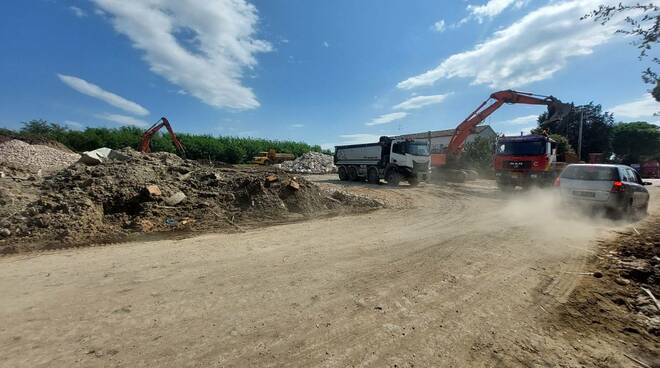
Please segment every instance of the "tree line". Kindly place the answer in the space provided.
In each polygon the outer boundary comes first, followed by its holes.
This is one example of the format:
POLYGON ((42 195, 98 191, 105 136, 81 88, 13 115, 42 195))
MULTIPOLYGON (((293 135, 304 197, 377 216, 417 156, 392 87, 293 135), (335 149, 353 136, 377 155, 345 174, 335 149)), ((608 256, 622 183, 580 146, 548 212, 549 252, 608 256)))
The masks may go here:
MULTIPOLYGON (((234 164, 249 162, 261 152, 274 149, 278 152, 289 153, 299 156, 308 151, 322 152, 320 145, 310 145, 303 142, 222 136, 200 135, 177 133, 177 137, 185 145, 187 159, 217 161, 234 164)), ((128 147, 136 149, 142 137, 143 130, 139 128, 126 126, 118 128, 93 128, 89 127, 82 131, 70 129, 61 125, 43 120, 32 120, 22 123, 22 128, 17 131, 5 129, 0 129, 0 135, 31 140, 51 140, 59 142, 74 151, 80 152, 93 150, 102 147, 117 149, 128 147)), ((176 153, 176 149, 167 133, 162 134, 158 133, 152 137, 151 144, 152 151, 156 152, 160 151, 176 153)))

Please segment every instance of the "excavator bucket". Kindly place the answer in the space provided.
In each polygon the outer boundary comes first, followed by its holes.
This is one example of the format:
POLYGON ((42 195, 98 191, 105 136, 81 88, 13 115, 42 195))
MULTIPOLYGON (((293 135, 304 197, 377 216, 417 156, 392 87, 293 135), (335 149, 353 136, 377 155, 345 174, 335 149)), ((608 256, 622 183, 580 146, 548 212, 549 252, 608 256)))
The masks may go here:
POLYGON ((561 120, 565 116, 569 114, 573 109, 573 104, 564 103, 556 99, 552 99, 548 104, 548 117, 545 122, 552 122, 561 120))

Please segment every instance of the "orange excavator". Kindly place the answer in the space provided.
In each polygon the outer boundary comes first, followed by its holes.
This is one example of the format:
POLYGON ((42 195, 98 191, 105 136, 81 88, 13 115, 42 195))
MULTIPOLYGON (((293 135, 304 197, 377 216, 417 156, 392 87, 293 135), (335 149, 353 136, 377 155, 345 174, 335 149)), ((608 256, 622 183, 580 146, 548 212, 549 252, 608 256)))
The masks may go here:
POLYGON ((142 138, 139 144, 138 149, 140 152, 145 153, 151 152, 151 148, 150 145, 153 135, 157 133, 162 127, 166 128, 169 134, 174 145, 181 156, 185 156, 185 149, 183 145, 179 140, 173 130, 167 118, 163 117, 153 125, 147 130, 143 133, 142 138))
POLYGON ((571 111, 573 105, 564 103, 552 96, 545 96, 529 93, 510 90, 506 90, 493 93, 483 102, 462 122, 457 127, 444 153, 436 153, 431 155, 431 163, 434 168, 438 168, 440 172, 450 177, 457 172, 451 173, 447 171, 452 170, 462 170, 458 167, 458 159, 463 149, 465 142, 469 135, 473 133, 475 127, 481 123, 489 116, 504 104, 515 104, 546 105, 548 109, 548 117, 547 121, 554 121, 558 120, 571 111))

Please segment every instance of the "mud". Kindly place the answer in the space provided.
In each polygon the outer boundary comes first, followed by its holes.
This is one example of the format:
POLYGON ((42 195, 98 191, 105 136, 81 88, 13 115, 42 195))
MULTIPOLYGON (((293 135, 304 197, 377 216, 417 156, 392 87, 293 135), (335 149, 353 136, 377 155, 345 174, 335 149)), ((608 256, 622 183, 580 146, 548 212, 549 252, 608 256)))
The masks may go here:
POLYGON ((120 151, 129 158, 124 161, 112 160, 97 166, 89 166, 79 163, 44 178, 3 178, 0 182, 0 190, 2 194, 0 229, 7 229, 10 235, 0 240, 0 252, 5 253, 39 249, 47 249, 124 240, 132 235, 163 232, 242 231, 246 228, 341 213, 357 212, 380 207, 381 203, 372 199, 338 191, 326 191, 304 179, 274 168, 244 167, 211 167, 167 153, 140 154, 130 149, 120 151))

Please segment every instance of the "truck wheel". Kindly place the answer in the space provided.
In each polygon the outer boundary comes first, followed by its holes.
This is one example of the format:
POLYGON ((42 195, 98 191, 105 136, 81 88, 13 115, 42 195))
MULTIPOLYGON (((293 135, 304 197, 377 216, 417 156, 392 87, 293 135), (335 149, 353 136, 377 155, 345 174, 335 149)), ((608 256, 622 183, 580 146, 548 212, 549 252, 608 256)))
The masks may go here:
POLYGON ((379 184, 380 180, 378 172, 378 169, 374 167, 370 167, 367 173, 367 177, 368 183, 373 184, 379 184))
POLYGON ((347 181, 348 179, 348 174, 345 166, 339 166, 338 171, 338 175, 340 180, 343 181, 347 181))
POLYGON ((350 166, 348 169, 348 179, 351 181, 357 181, 359 178, 357 168, 353 166, 350 166))
POLYGON ((398 186, 400 182, 400 177, 399 173, 393 170, 392 170, 387 173, 385 180, 386 178, 386 180, 389 186, 398 186))

